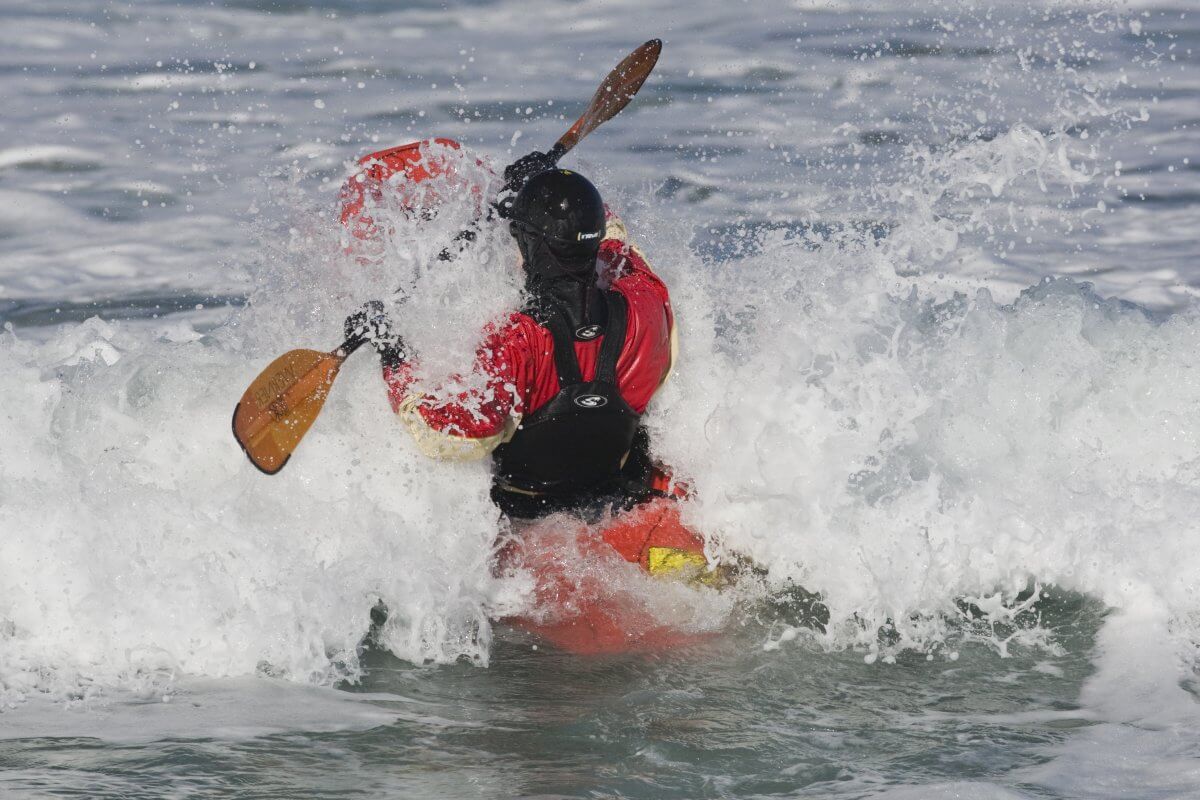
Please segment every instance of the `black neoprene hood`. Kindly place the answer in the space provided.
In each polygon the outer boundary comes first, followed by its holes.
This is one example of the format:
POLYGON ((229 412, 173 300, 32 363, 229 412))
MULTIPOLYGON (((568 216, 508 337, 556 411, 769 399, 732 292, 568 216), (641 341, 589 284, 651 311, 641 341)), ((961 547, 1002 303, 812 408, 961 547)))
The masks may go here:
POLYGON ((600 194, 588 179, 571 170, 553 169, 539 174, 530 179, 517 195, 510 211, 511 231, 521 251, 526 270, 533 276, 551 278, 567 275, 581 278, 591 274, 599 248, 605 233, 605 210, 600 194))

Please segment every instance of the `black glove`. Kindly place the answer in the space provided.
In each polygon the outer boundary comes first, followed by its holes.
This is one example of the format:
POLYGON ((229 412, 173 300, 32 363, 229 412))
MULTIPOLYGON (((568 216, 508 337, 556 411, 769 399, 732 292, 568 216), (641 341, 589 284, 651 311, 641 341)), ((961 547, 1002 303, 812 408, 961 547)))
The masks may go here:
POLYGON ((555 168, 557 161, 556 156, 549 152, 533 151, 506 167, 504 171, 504 186, 500 193, 499 200, 496 206, 499 215, 503 218, 507 218, 513 200, 517 194, 533 176, 555 168))
POLYGON ((364 339, 375 348, 384 366, 395 368, 407 360, 408 355, 402 338, 391 329, 391 322, 381 301, 370 301, 362 306, 359 311, 347 317, 344 324, 344 331, 347 339, 364 339))
POLYGON ((504 171, 505 189, 514 193, 518 192, 535 175, 555 168, 557 160, 550 152, 533 151, 507 166, 504 171))

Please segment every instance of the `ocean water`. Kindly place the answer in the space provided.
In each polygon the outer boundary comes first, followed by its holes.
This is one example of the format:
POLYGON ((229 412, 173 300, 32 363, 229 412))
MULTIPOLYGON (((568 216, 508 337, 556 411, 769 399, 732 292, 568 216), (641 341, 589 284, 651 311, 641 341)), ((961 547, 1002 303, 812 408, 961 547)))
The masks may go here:
MULTIPOLYGON (((1183 2, 428 2, 266 0, 0 3, 0 720, 0 791, 7 797, 495 797, 1182 798, 1200 796, 1200 529, 1200 246, 1194 233, 1200 208, 1200 11, 1183 2), (493 574, 494 543, 509 531, 488 500, 487 466, 425 461, 394 418, 370 358, 350 359, 315 428, 279 476, 258 474, 229 436, 229 414, 251 378, 285 349, 335 347, 344 316, 366 298, 387 298, 429 381, 454 375, 472 355, 480 327, 521 302, 514 247, 500 228, 449 266, 435 256, 473 211, 472 193, 443 186, 443 213, 428 225, 379 209, 394 229, 372 265, 347 257, 335 219, 338 187, 363 153, 421 138, 447 135, 470 147, 464 178, 486 188, 491 166, 552 143, 582 109, 603 73, 649 36, 666 42, 659 66, 634 103, 563 162, 593 177, 673 291, 682 338, 681 362, 648 414, 657 452, 696 490, 683 512, 717 559, 750 558, 760 570, 725 593, 653 580, 622 564, 577 562, 579 582, 650 609, 697 640, 676 650, 582 658, 558 652, 501 622, 514 613, 539 613, 529 574, 493 574), (378 599, 392 611, 373 648, 363 646, 378 599), (816 626, 797 587, 819 594, 826 613, 816 626)), ((569 563, 582 526, 562 519, 541 532, 569 563)))

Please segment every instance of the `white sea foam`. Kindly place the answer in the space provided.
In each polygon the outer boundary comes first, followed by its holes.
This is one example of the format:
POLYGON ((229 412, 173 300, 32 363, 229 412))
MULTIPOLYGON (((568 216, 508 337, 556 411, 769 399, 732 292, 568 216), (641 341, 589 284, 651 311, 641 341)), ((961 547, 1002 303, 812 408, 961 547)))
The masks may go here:
POLYGON ((180 336, 179 328, 92 322, 66 328, 41 346, 5 333, 1 356, 12 380, 6 383, 2 434, 9 453, 0 492, 5 608, 3 666, 5 697, 10 701, 32 690, 76 697, 104 685, 169 683, 178 674, 225 676, 265 672, 323 684, 356 670, 355 648, 366 630, 367 612, 380 596, 395 604, 393 649, 411 660, 452 660, 460 655, 487 660, 490 580, 486 561, 497 518, 486 498, 487 477, 480 464, 428 472, 391 417, 376 374, 365 363, 349 367, 328 405, 323 423, 281 479, 258 475, 231 441, 228 419, 241 388, 262 365, 234 338, 180 336))
MULTIPOLYGON (((1197 315, 1183 312, 1162 321, 1068 281, 1052 281, 1028 290, 1011 306, 998 305, 984 289, 967 298, 897 277, 894 245, 857 234, 835 236, 817 249, 777 234, 767 236, 756 254, 714 267, 668 258, 658 260, 676 295, 685 346, 680 366, 650 416, 660 451, 698 490, 688 514, 717 547, 752 556, 778 580, 791 579, 823 593, 832 615, 828 644, 860 644, 872 658, 906 647, 940 650, 958 597, 1012 598, 1035 579, 1098 595, 1120 607, 1129 580, 1149 581, 1184 639, 1198 604, 1192 586, 1200 566, 1188 543, 1200 498, 1192 465, 1200 449, 1192 419, 1200 401, 1197 315), (900 638, 882 650, 875 630, 890 620, 900 638)), ((391 414, 369 357, 349 363, 313 433, 280 477, 262 477, 247 464, 228 435, 228 416, 241 388, 271 354, 293 344, 336 344, 347 301, 392 288, 398 275, 357 264, 325 224, 285 236, 260 297, 211 335, 144 323, 90 322, 62 328, 42 343, 7 333, 0 347, 7 375, 5 439, 21 457, 4 461, 3 502, 6 642, 3 672, 10 699, 32 690, 77 693, 110 682, 169 680, 173 674, 237 675, 263 671, 321 683, 353 673, 370 606, 381 596, 394 608, 386 643, 410 660, 487 659, 490 615, 520 606, 522 586, 493 579, 487 564, 500 521, 487 499, 487 466, 432 464, 419 456, 391 414)), ((389 259, 420 287, 395 315, 437 367, 469 363, 482 324, 518 299, 515 269, 488 244, 452 263, 439 262, 429 239, 404 238, 405 215, 393 209, 389 259)), ((1005 156, 1002 181, 1036 180, 1037 169, 1011 171, 1005 156)), ((452 213, 426 225, 448 234, 463 223, 452 213)), ((1002 138, 986 146, 1010 151, 1015 141, 1002 138)), ((1042 153, 1037 137, 1016 141, 1042 153)))
POLYGON ((1099 724, 1093 725, 1053 751, 1054 760, 1027 771, 1027 780, 1065 795, 1104 798, 1128 797, 1130 786, 1136 786, 1139 797, 1191 797, 1200 781, 1197 757, 1200 753, 1200 709, 1194 693, 1181 686, 1181 678, 1194 675, 1192 663, 1185 663, 1177 645, 1181 633, 1195 645, 1195 631, 1185 625, 1183 631, 1155 587, 1130 579, 1121 586, 1119 607, 1100 633, 1097 671, 1083 688, 1082 703, 1099 724))
MULTIPOLYGON (((1055 280, 1027 290, 1013 305, 999 305, 986 290, 940 299, 919 290, 897 291, 900 281, 880 268, 878 248, 853 242, 812 252, 797 243, 766 241, 762 254, 735 265, 741 290, 735 304, 725 295, 720 312, 727 335, 693 360, 689 355, 654 413, 664 451, 699 487, 693 517, 702 529, 723 533, 726 543, 827 593, 835 619, 863 621, 861 643, 874 647, 875 628, 890 619, 919 640, 923 623, 909 615, 948 606, 953 597, 999 589, 1012 596, 1036 578, 1101 596, 1119 605, 1123 583, 1145 574, 1176 614, 1189 615, 1196 599, 1189 586, 1200 567, 1190 545, 1199 496, 1194 473, 1200 434, 1192 421, 1200 401, 1195 352, 1200 330, 1194 311, 1156 321, 1139 308, 1099 298, 1084 286, 1055 280)), ((684 342, 705 348, 705 336, 687 335, 684 342)), ((688 307, 693 330, 708 323, 688 307)), ((715 273, 714 284, 732 279, 732 269, 715 273)))

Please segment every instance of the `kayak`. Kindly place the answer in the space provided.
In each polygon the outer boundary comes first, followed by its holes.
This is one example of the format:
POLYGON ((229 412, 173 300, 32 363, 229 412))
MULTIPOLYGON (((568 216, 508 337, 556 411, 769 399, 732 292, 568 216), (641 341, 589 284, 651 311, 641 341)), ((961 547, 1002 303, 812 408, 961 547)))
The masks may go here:
POLYGON ((702 538, 681 521, 679 501, 662 497, 624 513, 597 528, 561 515, 527 524, 502 546, 497 562, 501 574, 526 574, 534 582, 529 611, 502 621, 562 651, 582 655, 661 651, 699 642, 715 635, 715 631, 689 624, 664 611, 663 599, 653 586, 659 581, 685 585, 696 591, 714 591, 721 581, 721 573, 709 569, 702 538))
POLYGON ((434 215, 441 200, 437 192, 467 192, 475 197, 482 213, 483 203, 481 188, 459 174, 463 165, 470 162, 490 173, 491 169, 483 160, 468 153, 457 141, 446 138, 434 138, 410 143, 371 153, 358 160, 359 169, 344 182, 340 192, 339 220, 357 240, 369 241, 380 233, 371 212, 374 207, 396 204, 410 213, 434 215), (439 178, 436 190, 425 182, 432 178, 439 178))

